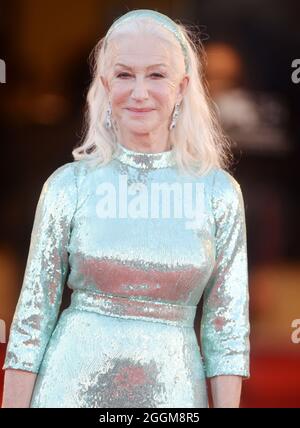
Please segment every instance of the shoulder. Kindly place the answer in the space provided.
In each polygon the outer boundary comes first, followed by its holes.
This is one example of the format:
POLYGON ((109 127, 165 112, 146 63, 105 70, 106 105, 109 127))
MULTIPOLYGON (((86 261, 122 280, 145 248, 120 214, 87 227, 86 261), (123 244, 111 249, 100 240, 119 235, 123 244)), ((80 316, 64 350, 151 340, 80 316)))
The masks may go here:
POLYGON ((43 183, 39 199, 38 205, 44 207, 49 212, 57 213, 64 209, 66 205, 71 206, 76 205, 77 195, 76 172, 76 166, 74 162, 68 162, 56 168, 46 179, 43 183))
POLYGON ((49 185, 57 185, 61 184, 62 185, 66 182, 70 181, 75 178, 75 173, 74 162, 68 162, 56 168, 47 178, 44 184, 49 185))
POLYGON ((40 213, 51 215, 55 217, 73 215, 76 209, 78 200, 78 181, 85 172, 84 163, 80 161, 73 161, 64 164, 56 168, 46 179, 43 184, 38 201, 38 208, 40 213))
POLYGON ((222 201, 225 203, 239 202, 242 197, 242 192, 240 184, 234 176, 229 172, 221 168, 215 168, 212 183, 212 196, 215 200, 222 201))
POLYGON ((227 214, 240 211, 244 209, 244 203, 242 191, 240 184, 234 176, 229 172, 225 170, 220 168, 216 168, 214 172, 212 183, 212 204, 214 212, 217 217, 222 216, 227 213, 227 214))
POLYGON ((56 190, 63 189, 73 189, 77 188, 79 179, 87 173, 88 168, 85 161, 80 160, 78 161, 74 161, 66 163, 58 167, 48 176, 43 185, 44 188, 56 190))
POLYGON ((229 172, 221 168, 215 168, 214 172, 213 181, 213 187, 214 193, 220 193, 224 195, 234 194, 241 191, 240 185, 236 178, 229 172))

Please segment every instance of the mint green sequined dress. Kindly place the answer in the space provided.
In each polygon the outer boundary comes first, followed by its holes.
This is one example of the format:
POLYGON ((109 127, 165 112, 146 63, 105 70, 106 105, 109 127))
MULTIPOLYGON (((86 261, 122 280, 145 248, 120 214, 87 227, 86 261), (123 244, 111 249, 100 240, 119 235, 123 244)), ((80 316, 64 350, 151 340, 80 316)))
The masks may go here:
POLYGON ((243 197, 240 186, 230 173, 216 167, 204 175, 196 177, 180 173, 177 169, 173 150, 157 153, 138 153, 119 144, 112 160, 105 166, 95 166, 88 160, 70 162, 56 169, 45 182, 36 210, 23 284, 11 327, 4 367, 38 373, 32 396, 30 407, 153 407, 208 408, 206 379, 218 375, 236 375, 249 378, 249 352, 248 283, 246 231, 243 197), (72 289, 71 305, 59 314, 62 293, 65 285, 72 289), (196 308, 203 294, 203 308, 200 332, 194 330, 196 308), (198 334, 201 340, 201 349, 197 340, 198 334))

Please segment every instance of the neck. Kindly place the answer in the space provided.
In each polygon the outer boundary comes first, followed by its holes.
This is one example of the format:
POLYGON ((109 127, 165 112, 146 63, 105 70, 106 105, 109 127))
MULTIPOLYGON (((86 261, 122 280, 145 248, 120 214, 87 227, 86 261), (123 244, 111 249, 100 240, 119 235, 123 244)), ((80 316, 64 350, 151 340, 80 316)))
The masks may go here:
POLYGON ((149 170, 175 166, 176 162, 175 155, 175 149, 173 148, 169 150, 160 152, 150 153, 145 152, 141 152, 141 150, 134 150, 127 148, 117 141, 117 148, 113 156, 115 158, 123 164, 134 167, 140 169, 149 170))
POLYGON ((134 133, 126 131, 118 135, 118 142, 123 146, 131 150, 139 152, 148 153, 160 153, 166 151, 171 150, 171 144, 168 137, 169 137, 168 132, 162 133, 163 132, 138 133, 134 133))

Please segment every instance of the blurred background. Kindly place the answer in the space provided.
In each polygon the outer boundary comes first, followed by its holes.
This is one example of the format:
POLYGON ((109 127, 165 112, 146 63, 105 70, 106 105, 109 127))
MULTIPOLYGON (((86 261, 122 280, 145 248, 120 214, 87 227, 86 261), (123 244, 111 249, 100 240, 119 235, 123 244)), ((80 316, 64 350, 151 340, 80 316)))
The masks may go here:
MULTIPOLYGON (((12 318, 22 282, 28 251, 36 204, 44 181, 57 167, 72 160, 71 151, 81 138, 86 94, 90 80, 88 57, 95 44, 105 33, 115 18, 131 9, 142 8, 156 9, 192 28, 200 29, 207 56, 205 68, 210 92, 216 104, 223 127, 234 143, 235 161, 231 172, 241 185, 244 197, 247 226, 251 325, 251 377, 243 383, 241 407, 300 407, 300 331, 295 328, 300 327, 300 218, 299 195, 300 171, 300 31, 299 27, 300 3, 296 0, 210 0, 126 1, 110 0, 106 6, 100 0, 42 0, 13 0, 9 2, 1 1, 0 33, 0 69, 2 76, 0 87, 0 135, 2 159, 1 168, 0 279, 0 365, 3 365, 7 339, 12 318), (299 59, 299 72, 291 65, 295 59, 299 59)), ((62 308, 68 305, 69 296, 66 289, 62 308)), ((0 401, 4 373, 0 369, 0 401)), ((194 327, 199 331, 199 313, 194 327)))

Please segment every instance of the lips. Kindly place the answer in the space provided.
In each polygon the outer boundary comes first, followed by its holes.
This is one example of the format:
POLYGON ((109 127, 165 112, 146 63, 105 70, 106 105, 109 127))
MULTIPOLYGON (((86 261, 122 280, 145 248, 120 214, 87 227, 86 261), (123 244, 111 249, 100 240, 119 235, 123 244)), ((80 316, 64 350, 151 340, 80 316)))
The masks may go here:
POLYGON ((142 109, 128 108, 127 110, 134 112, 140 113, 152 111, 154 109, 142 109))

